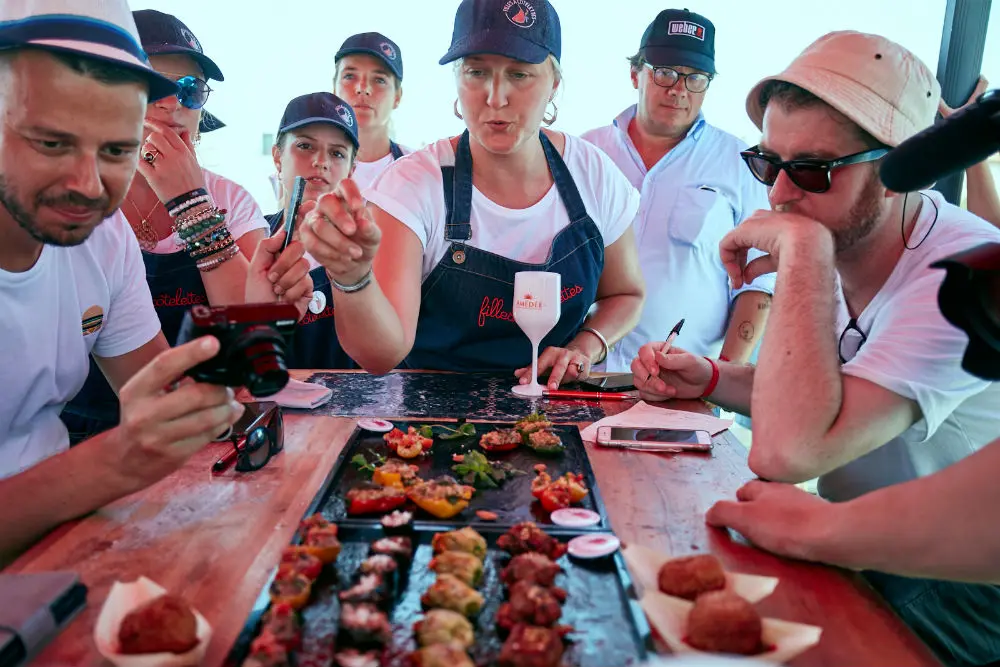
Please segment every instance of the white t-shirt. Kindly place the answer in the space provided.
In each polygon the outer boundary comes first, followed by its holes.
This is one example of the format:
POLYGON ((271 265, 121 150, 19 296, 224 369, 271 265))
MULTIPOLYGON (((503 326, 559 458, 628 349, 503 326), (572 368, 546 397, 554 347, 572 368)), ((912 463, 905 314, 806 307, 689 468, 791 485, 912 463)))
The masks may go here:
POLYGON ((89 372, 89 353, 106 358, 122 355, 137 349, 154 338, 161 326, 154 311, 137 240, 120 211, 103 222, 83 244, 72 247, 44 246, 36 264, 30 270, 16 274, 0 270, 0 345, 6 351, 0 369, 0 478, 8 477, 68 448, 68 434, 59 416, 64 405, 81 390, 89 372))
MULTIPOLYGON (((355 163, 355 168, 352 178, 358 186, 359 190, 363 191, 371 186, 375 179, 390 165, 395 161, 391 153, 375 161, 369 162, 363 162, 357 159, 355 163)), ((398 145, 404 155, 411 154, 412 150, 402 145, 398 145)))
MULTIPOLYGON (((258 229, 269 230, 269 226, 261 209, 251 195, 243 187, 228 179, 206 169, 202 169, 206 184, 206 188, 216 207, 227 211, 226 221, 234 240, 238 240, 247 233, 258 229)), ((174 233, 160 241, 152 253, 157 254, 169 254, 182 251, 185 247, 178 234, 174 233)))
MULTIPOLYGON (((917 244, 927 233, 935 214, 934 203, 939 209, 938 220, 925 241, 916 250, 905 250, 888 280, 857 319, 858 327, 867 337, 855 356, 842 366, 843 373, 870 381, 918 403, 924 417, 891 442, 819 479, 819 493, 832 500, 847 500, 876 489, 931 474, 971 454, 1000 436, 1000 384, 978 379, 961 369, 961 361, 969 340, 966 334, 946 321, 938 308, 938 293, 946 271, 929 267, 937 260, 986 242, 1000 242, 1000 231, 970 213, 947 203, 938 192, 928 191, 909 245, 917 244)), ((837 336, 845 329, 850 317, 841 299, 837 336)))
MULTIPOLYGON (((769 208, 766 188, 753 177, 738 154, 747 147, 741 140, 707 123, 701 113, 685 137, 648 170, 627 132, 637 110, 634 105, 623 111, 612 124, 581 135, 607 153, 641 194, 641 207, 634 223, 640 265, 646 288, 646 296, 639 324, 610 351, 605 369, 612 372, 627 372, 641 345, 665 338, 678 321, 685 318, 685 325, 675 344, 695 354, 715 357, 721 352, 734 300, 745 291, 773 293, 775 273, 766 274, 736 290, 732 288, 720 257, 719 244, 724 236, 757 210, 769 208)), ((751 259, 764 253, 751 251, 751 259)))
MULTIPOLYGON (((444 256, 449 245, 444 236, 446 213, 441 167, 455 165, 455 155, 449 139, 442 139, 397 161, 386 170, 364 194, 368 201, 378 206, 412 230, 424 246, 422 280, 427 277, 444 256)), ((526 209, 511 209, 499 206, 473 187, 471 210, 472 237, 466 244, 513 260, 528 263, 541 263, 546 260, 554 237, 570 223, 567 211, 554 184, 540 201, 526 209)), ((588 214, 602 234, 606 246, 613 244, 630 226, 639 205, 639 194, 609 158, 597 148, 577 137, 565 135, 566 141, 563 159, 572 175, 588 214)))

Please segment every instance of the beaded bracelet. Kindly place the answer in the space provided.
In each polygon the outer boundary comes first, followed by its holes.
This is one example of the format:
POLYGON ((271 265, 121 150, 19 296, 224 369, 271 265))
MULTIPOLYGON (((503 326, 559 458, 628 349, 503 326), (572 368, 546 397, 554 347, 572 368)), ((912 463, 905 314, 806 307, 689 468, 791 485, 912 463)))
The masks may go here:
POLYGON ((213 207, 205 207, 184 217, 177 218, 174 226, 174 230, 183 237, 186 232, 190 233, 191 229, 199 224, 209 220, 215 216, 220 215, 221 212, 213 207))
POLYGON ((210 258, 204 259, 196 263, 197 268, 201 271, 206 272, 213 270, 236 256, 239 252, 238 246, 234 244, 229 246, 224 250, 211 256, 210 258))
POLYGON ((180 204, 176 207, 167 211, 171 217, 177 217, 182 213, 200 204, 211 202, 209 195, 200 195, 184 202, 180 204))
POLYGON ((218 253, 235 244, 235 240, 230 235, 213 243, 204 245, 197 249, 188 249, 189 254, 193 259, 198 260, 206 259, 210 256, 218 253))
POLYGON ((184 242, 189 246, 200 242, 204 243, 205 240, 214 236, 220 238, 223 234, 228 233, 228 227, 223 220, 200 231, 187 235, 183 237, 184 242))
POLYGON ((226 224, 225 219, 225 211, 219 211, 212 208, 207 211, 185 218, 181 222, 174 224, 174 230, 183 240, 187 241, 205 233, 205 231, 217 226, 226 224))
POLYGON ((206 188, 197 188, 193 190, 182 194, 166 202, 164 206, 168 211, 168 212, 191 199, 199 196, 208 195, 206 188))
POLYGON ((235 242, 231 235, 227 235, 219 238, 213 241, 206 241, 201 243, 196 247, 188 246, 188 252, 191 257, 195 259, 202 259, 221 250, 235 242))

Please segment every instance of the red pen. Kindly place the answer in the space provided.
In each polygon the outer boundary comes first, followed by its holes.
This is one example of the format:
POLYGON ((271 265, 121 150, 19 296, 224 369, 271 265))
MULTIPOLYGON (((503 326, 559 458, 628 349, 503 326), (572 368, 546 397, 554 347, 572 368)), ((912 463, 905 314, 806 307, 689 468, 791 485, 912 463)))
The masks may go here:
POLYGON ((238 457, 238 452, 235 447, 227 451, 225 455, 214 463, 211 470, 212 474, 220 474, 226 471, 229 467, 235 463, 238 457))
POLYGON ((638 398, 634 394, 622 392, 596 392, 569 390, 549 390, 547 389, 543 391, 543 398, 558 399, 591 400, 626 400, 638 398))

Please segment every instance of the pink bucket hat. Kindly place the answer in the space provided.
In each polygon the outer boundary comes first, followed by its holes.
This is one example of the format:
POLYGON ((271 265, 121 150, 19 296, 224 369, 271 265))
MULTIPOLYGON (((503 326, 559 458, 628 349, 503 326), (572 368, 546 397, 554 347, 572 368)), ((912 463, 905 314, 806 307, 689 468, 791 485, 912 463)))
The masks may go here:
POLYGON ((843 114, 884 144, 894 146, 933 124, 940 97, 940 86, 927 66, 908 50, 881 36, 851 31, 830 32, 812 43, 780 74, 764 78, 752 88, 747 98, 746 110, 758 129, 762 129, 764 109, 760 104, 760 93, 770 81, 782 81, 794 84, 810 92, 843 114))

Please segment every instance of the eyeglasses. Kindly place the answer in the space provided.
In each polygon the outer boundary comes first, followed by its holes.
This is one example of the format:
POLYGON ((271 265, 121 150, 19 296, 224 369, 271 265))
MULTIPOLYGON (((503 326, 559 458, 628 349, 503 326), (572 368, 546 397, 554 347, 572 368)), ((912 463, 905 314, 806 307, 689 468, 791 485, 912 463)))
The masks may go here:
POLYGON ((688 91, 695 93, 705 92, 714 78, 710 75, 698 72, 694 73, 686 74, 667 66, 656 67, 647 62, 643 65, 653 71, 653 82, 657 85, 664 88, 670 88, 674 86, 680 78, 684 78, 685 86, 688 91))
POLYGON ((851 361, 857 354, 867 339, 866 334, 859 328, 856 318, 851 318, 846 326, 839 339, 838 348, 838 353, 841 364, 851 361))
POLYGON ((205 105, 212 90, 205 81, 194 76, 189 75, 177 79, 178 91, 176 95, 181 105, 187 108, 194 110, 200 109, 205 105))
MULTIPOLYGON (((283 415, 277 404, 269 404, 269 407, 256 414, 246 428, 233 432, 229 437, 234 449, 216 463, 211 472, 218 474, 225 471, 235 458, 236 464, 235 469, 240 472, 250 472, 258 470, 265 466, 271 458, 283 450, 283 415)), ((247 404, 248 412, 252 406, 260 404, 247 404)))
POLYGON ((740 153, 755 179, 768 186, 773 186, 781 171, 785 170, 792 182, 802 190, 813 193, 825 193, 831 188, 831 173, 833 169, 850 165, 874 161, 889 153, 889 148, 878 148, 827 161, 815 159, 806 159, 785 161, 760 153, 759 147, 756 146, 740 153))

